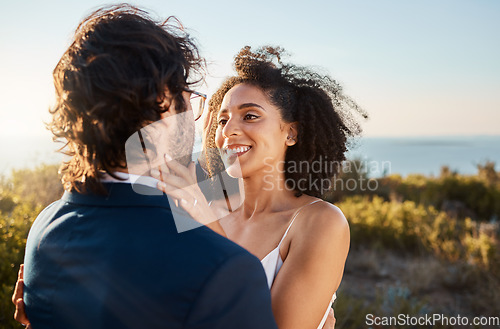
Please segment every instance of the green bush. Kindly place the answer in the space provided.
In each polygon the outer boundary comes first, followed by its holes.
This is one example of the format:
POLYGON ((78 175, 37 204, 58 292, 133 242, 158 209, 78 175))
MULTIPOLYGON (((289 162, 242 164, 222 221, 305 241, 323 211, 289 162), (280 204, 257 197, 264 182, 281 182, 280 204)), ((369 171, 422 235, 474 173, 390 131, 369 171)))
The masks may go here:
POLYGON ((11 301, 13 290, 17 277, 19 266, 23 261, 27 235, 34 219, 43 208, 60 197, 63 192, 59 178, 56 165, 42 165, 33 170, 27 169, 13 171, 11 177, 7 179, 3 178, 0 182, 0 328, 8 329, 21 327, 13 318, 14 306, 11 301))
POLYGON ((8 187, 12 192, 12 193, 25 202, 30 202, 36 206, 40 205, 45 207, 54 201, 60 199, 64 191, 60 179, 58 172, 59 165, 49 165, 43 164, 34 169, 26 169, 14 170, 8 183, 8 187))
POLYGON ((353 160, 349 167, 354 169, 333 180, 332 186, 337 187, 326 195, 324 199, 335 203, 347 197, 358 195, 372 196, 377 195, 387 200, 411 201, 445 211, 456 217, 463 219, 467 217, 483 221, 496 220, 500 219, 500 174, 495 171, 495 164, 491 162, 478 165, 478 173, 474 175, 460 175, 451 171, 446 167, 442 168, 440 176, 436 177, 431 177, 419 174, 411 174, 404 178, 397 174, 375 179, 377 188, 374 190, 366 188, 366 182, 369 178, 366 171, 359 160, 353 160), (345 184, 349 179, 358 182, 357 188, 353 190, 345 189, 345 184), (363 181, 365 185, 364 189, 359 188, 363 181))
POLYGON ((348 219, 351 225, 351 239, 353 245, 363 245, 382 249, 386 248, 402 252, 419 253, 425 252, 434 254, 446 260, 455 261, 461 260, 487 268, 497 259, 498 240, 497 235, 498 227, 492 227, 489 231, 481 228, 485 225, 475 222, 470 219, 462 220, 451 217, 445 213, 438 211, 432 206, 426 206, 410 201, 386 201, 382 198, 376 196, 372 198, 359 196, 354 196, 346 199, 338 204, 348 219))
POLYGON ((18 203, 10 213, 0 212, 0 280, 1 284, 0 289, 0 327, 5 329, 10 328, 19 328, 19 324, 13 321, 14 307, 11 302, 11 298, 19 267, 23 262, 26 239, 30 228, 33 221, 42 209, 41 206, 34 207, 29 203, 18 203))

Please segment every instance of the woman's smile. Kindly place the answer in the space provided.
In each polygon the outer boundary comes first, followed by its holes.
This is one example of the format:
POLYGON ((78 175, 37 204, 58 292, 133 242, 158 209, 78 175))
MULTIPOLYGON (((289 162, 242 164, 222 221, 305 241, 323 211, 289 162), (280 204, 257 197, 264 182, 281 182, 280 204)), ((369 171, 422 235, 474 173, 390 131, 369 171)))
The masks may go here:
POLYGON ((233 144, 235 145, 227 145, 229 146, 223 148, 222 151, 224 154, 230 157, 233 156, 240 156, 247 153, 252 147, 248 145, 239 145, 233 144))
POLYGON ((248 153, 252 147, 253 146, 237 144, 231 144, 233 145, 228 145, 222 148, 221 149, 221 155, 223 159, 224 162, 229 166, 233 165, 236 161, 236 159, 238 159, 242 156, 248 153))

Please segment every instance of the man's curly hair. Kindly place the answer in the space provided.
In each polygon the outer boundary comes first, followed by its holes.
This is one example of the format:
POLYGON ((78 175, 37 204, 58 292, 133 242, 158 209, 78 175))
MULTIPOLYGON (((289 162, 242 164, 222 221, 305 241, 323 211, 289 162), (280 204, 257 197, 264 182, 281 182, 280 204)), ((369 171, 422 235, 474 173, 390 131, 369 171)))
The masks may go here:
POLYGON ((298 122, 297 143, 287 149, 285 157, 285 180, 290 188, 294 189, 296 197, 304 194, 319 197, 323 194, 322 187, 311 184, 300 185, 301 180, 321 182, 325 179, 332 179, 339 170, 341 162, 345 160, 349 138, 361 134, 361 128, 356 117, 367 118, 367 114, 350 98, 344 94, 340 85, 328 76, 317 73, 307 68, 281 62, 284 49, 277 47, 263 47, 254 51, 247 45, 235 57, 234 66, 238 75, 226 79, 209 101, 209 113, 214 116, 205 147, 207 154, 209 171, 214 172, 220 170, 222 165, 215 144, 215 135, 217 128, 216 118, 225 94, 236 85, 243 83, 255 86, 264 91, 271 103, 280 109, 282 119, 287 123, 298 122), (319 172, 297 172, 289 169, 305 161, 312 165, 317 161, 330 163, 319 172))
POLYGON ((125 168, 125 143, 128 138, 147 124, 160 120, 161 114, 169 109, 160 106, 166 98, 165 91, 166 86, 170 94, 168 101, 175 100, 177 113, 186 109, 182 92, 190 83, 200 82, 205 63, 199 56, 196 45, 178 22, 170 24, 170 18, 163 22, 158 22, 149 17, 146 12, 126 4, 98 9, 81 22, 77 28, 72 43, 64 54, 54 70, 53 75, 56 92, 56 104, 51 111, 52 121, 47 125, 57 139, 63 139, 65 145, 60 149, 71 158, 61 166, 62 178, 65 189, 83 191, 89 189, 98 193, 105 193, 104 188, 99 180, 100 172, 104 171, 113 176, 113 168, 125 168))

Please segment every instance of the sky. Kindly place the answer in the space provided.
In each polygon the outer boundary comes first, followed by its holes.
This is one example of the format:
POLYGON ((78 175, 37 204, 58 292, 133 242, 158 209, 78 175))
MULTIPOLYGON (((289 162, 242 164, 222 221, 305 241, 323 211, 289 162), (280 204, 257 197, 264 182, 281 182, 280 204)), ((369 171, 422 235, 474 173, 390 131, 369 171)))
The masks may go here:
MULTIPOLYGON (((130 2, 144 9, 157 19, 175 15, 197 40, 202 54, 209 62, 206 85, 198 89, 209 94, 213 93, 225 77, 232 74, 232 58, 244 46, 280 45, 290 53, 289 61, 327 72, 343 86, 345 93, 357 101, 370 115, 370 119, 363 123, 364 136, 500 135, 500 0, 425 0, 403 1, 399 0, 287 1, 195 1, 145 0, 130 2)), ((52 71, 66 48, 79 21, 97 7, 118 2, 53 0, 37 1, 2 1, 3 14, 0 23, 0 135, 4 138, 27 136, 49 136, 42 123, 50 120, 48 109, 54 102, 52 71)))

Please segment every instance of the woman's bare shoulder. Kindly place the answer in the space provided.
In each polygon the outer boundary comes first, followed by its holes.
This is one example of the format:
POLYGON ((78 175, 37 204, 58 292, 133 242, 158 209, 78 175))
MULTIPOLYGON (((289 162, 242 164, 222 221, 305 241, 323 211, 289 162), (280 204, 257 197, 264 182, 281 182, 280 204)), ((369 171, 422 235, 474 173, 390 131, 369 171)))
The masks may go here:
POLYGON ((301 238, 310 239, 312 237, 317 241, 324 237, 330 240, 335 237, 341 239, 349 236, 349 225, 347 220, 340 208, 329 202, 318 199, 319 201, 302 208, 298 214, 296 220, 297 222, 294 236, 301 238))
POLYGON ((337 227, 348 226, 348 222, 340 208, 333 204, 329 202, 319 199, 316 200, 318 201, 303 208, 298 215, 298 217, 302 217, 302 221, 309 226, 314 226, 318 227, 322 229, 332 227, 336 228, 337 227))

